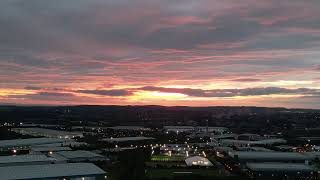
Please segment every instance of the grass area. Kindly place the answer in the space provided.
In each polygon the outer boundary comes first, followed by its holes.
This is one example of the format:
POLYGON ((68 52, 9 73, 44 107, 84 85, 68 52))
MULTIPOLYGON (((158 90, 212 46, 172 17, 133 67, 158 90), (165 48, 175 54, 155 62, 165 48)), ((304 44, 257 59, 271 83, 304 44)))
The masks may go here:
POLYGON ((185 167, 187 165, 183 162, 161 162, 151 161, 153 162, 147 162, 146 163, 145 162, 146 166, 151 167, 159 167, 157 166, 164 167, 169 167, 167 168, 173 167, 177 167, 177 166, 181 167, 185 167))
POLYGON ((151 179, 152 180, 160 179, 164 178, 168 178, 173 179, 174 176, 181 176, 185 174, 186 175, 199 175, 209 177, 214 177, 221 176, 217 170, 213 169, 148 169, 147 172, 147 177, 151 179), (178 172, 180 173, 175 173, 178 172), (182 173, 183 172, 185 173, 182 173))
POLYGON ((171 156, 161 155, 155 155, 151 157, 151 161, 162 162, 180 162, 185 160, 185 156, 173 156, 169 157, 171 156))

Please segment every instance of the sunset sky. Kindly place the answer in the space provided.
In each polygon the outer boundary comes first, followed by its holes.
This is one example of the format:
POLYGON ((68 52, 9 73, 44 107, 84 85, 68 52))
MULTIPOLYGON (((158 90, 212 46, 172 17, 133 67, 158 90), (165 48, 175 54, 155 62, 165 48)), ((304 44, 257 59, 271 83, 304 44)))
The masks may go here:
POLYGON ((144 105, 151 104, 173 106, 177 105, 190 106, 260 106, 302 108, 320 108, 320 0, 314 0, 0 0, 0 104, 70 105, 85 104, 144 105))

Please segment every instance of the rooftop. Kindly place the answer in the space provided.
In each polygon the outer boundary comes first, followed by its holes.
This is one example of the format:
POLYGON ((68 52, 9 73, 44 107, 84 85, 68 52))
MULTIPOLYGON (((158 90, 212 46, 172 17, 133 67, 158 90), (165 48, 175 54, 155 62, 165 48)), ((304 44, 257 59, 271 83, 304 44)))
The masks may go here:
POLYGON ((81 158, 90 158, 101 157, 105 157, 99 154, 88 151, 85 151, 79 150, 77 151, 60 151, 55 154, 57 154, 63 156, 63 157, 68 159, 81 158))
POLYGON ((245 144, 262 145, 270 144, 281 143, 286 143, 287 141, 283 139, 267 139, 254 141, 242 140, 226 139, 221 140, 222 143, 232 143, 245 144))
POLYGON ((155 138, 147 137, 122 137, 120 138, 108 138, 102 139, 102 141, 111 142, 119 142, 132 141, 136 141, 151 140, 155 138))
POLYGON ((53 160, 49 158, 44 155, 17 155, 15 156, 0 156, 0 164, 15 163, 37 162, 47 162, 49 163, 53 161, 53 160))
POLYGON ((206 158, 198 156, 192 156, 194 157, 190 157, 186 159, 185 160, 186 164, 189 166, 195 165, 196 166, 213 166, 213 164, 206 158))
POLYGON ((69 147, 54 146, 50 147, 51 146, 46 147, 44 146, 42 147, 32 147, 31 150, 34 151, 38 152, 47 151, 70 151, 73 150, 69 147))
POLYGON ((263 159, 276 160, 274 161, 283 160, 308 160, 312 159, 312 158, 303 154, 294 152, 268 152, 250 151, 251 152, 245 151, 236 151, 232 152, 229 152, 229 155, 234 158, 235 158, 237 155, 239 159, 252 159, 256 160, 263 159))
POLYGON ((120 130, 150 130, 150 128, 146 128, 141 126, 116 126, 112 127, 108 127, 109 129, 120 130))
POLYGON ((308 171, 312 171, 316 170, 312 167, 304 164, 290 163, 248 163, 247 166, 250 169, 256 171, 299 171, 303 172, 308 171))
POLYGON ((64 137, 66 136, 70 137, 77 136, 82 136, 83 134, 82 132, 70 131, 55 130, 51 129, 41 128, 14 128, 11 130, 18 131, 29 134, 40 134, 54 136, 60 136, 64 137))
POLYGON ((50 178, 63 177, 82 176, 97 175, 101 175, 105 174, 105 172, 93 164, 89 163, 70 163, 66 164, 59 164, 37 165, 24 166, 4 167, 0 167, 1 180, 25 179, 39 179, 50 178))
POLYGON ((30 138, 28 139, 23 139, 5 140, 1 140, 0 143, 0 148, 7 147, 17 147, 22 146, 39 145, 46 144, 61 143, 66 142, 66 140, 57 138, 30 138))

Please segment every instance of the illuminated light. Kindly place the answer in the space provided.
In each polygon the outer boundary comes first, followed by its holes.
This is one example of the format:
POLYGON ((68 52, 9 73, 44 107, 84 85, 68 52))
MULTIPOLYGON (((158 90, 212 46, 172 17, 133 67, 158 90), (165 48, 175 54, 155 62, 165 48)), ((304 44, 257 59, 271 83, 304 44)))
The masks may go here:
POLYGON ((205 158, 206 156, 206 154, 203 150, 202 153, 205 158))
POLYGON ((17 150, 15 149, 11 151, 14 153, 17 153, 17 150))
POLYGON ((51 151, 49 151, 49 155, 52 155, 54 153, 51 151))

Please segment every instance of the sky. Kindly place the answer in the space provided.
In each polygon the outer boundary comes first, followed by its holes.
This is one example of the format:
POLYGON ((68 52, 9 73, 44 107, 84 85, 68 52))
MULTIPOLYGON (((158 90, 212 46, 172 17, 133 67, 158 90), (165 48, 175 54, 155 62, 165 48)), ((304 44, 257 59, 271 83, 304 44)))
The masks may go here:
POLYGON ((207 106, 253 106, 299 108, 320 108, 320 0, 157 0, 0 0, 0 104, 45 105, 76 105, 80 104, 121 105, 207 106))

